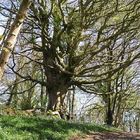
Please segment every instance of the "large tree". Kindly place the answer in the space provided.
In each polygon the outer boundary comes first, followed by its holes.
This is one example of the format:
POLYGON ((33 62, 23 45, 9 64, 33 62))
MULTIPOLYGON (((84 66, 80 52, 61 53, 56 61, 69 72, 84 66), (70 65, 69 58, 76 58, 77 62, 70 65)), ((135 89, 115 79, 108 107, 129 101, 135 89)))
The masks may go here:
MULTIPOLYGON (((37 79, 24 75, 26 74, 17 73, 20 77, 37 82, 46 86, 47 94, 49 98, 48 103, 48 110, 57 110, 62 111, 63 109, 65 96, 69 88, 74 85, 83 90, 87 92, 95 92, 96 83, 103 81, 109 81, 115 73, 125 68, 130 65, 133 61, 139 57, 138 43, 132 43, 133 41, 138 39, 138 30, 140 25, 139 18, 139 12, 138 8, 140 3, 138 0, 134 1, 126 1, 126 2, 119 0, 98 1, 88 0, 77 0, 73 1, 65 0, 55 1, 47 0, 35 0, 33 4, 31 5, 29 18, 27 19, 22 31, 20 35, 25 39, 27 43, 23 43, 26 48, 32 44, 32 48, 39 53, 41 53, 42 59, 38 61, 44 68, 44 73, 46 76, 46 82, 41 82, 37 79), (122 61, 120 59, 123 53, 127 54, 122 61), (111 53, 115 50, 116 53, 111 53)), ((31 60, 30 56, 27 57, 31 60)))
MULTIPOLYGON (((111 78, 118 70, 126 68, 129 65, 139 56, 139 54, 131 55, 133 51, 138 48, 138 44, 136 44, 130 48, 131 41, 135 39, 138 33, 136 29, 139 29, 139 24, 136 24, 139 19, 138 16, 139 13, 137 7, 138 9, 139 2, 137 1, 129 3, 130 2, 125 3, 120 1, 109 1, 105 2, 84 1, 75 1, 71 2, 65 1, 57 1, 51 2, 41 1, 36 3, 32 7, 34 14, 34 18, 38 21, 38 25, 40 29, 41 37, 42 42, 40 50, 43 54, 43 63, 45 71, 46 77, 46 86, 49 99, 48 109, 54 110, 59 109, 63 106, 64 98, 68 89, 71 85, 75 85, 84 90, 84 85, 94 86, 94 84, 103 80, 107 80, 111 78), (122 44, 126 42, 128 43, 125 46, 127 51, 130 51, 129 55, 124 60, 121 65, 112 64, 111 68, 107 72, 98 72, 105 68, 108 63, 105 58, 107 58, 102 53, 106 48, 113 50, 112 48, 119 48, 123 47, 116 55, 116 59, 121 58, 119 57, 124 51, 124 47, 122 44), (99 58, 103 56, 105 61, 100 61, 99 58), (48 9, 45 7, 50 7, 48 9)), ((106 53, 107 57, 112 58, 111 54, 106 53)))

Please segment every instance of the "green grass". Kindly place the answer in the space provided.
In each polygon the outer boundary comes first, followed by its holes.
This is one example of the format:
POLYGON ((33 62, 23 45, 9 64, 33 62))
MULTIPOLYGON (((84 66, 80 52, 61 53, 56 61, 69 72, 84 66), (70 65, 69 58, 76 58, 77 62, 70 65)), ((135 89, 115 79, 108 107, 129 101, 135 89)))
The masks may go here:
POLYGON ((87 134, 94 131, 95 132, 99 132, 110 131, 113 129, 103 126, 98 126, 94 124, 87 124, 75 123, 67 122, 62 120, 54 119, 48 119, 36 117, 26 117, 4 116, 0 116, 0 140, 67 140, 72 137, 75 136, 81 136, 85 134, 87 134))

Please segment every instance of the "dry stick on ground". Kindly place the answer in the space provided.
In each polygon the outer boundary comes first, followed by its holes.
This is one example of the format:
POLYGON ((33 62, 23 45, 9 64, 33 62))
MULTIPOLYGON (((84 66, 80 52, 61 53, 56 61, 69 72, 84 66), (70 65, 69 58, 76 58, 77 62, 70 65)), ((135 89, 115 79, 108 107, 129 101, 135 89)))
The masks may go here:
POLYGON ((1 80, 6 66, 8 61, 11 54, 11 52, 13 49, 18 35, 22 26, 23 22, 26 17, 28 8, 29 8, 31 4, 31 0, 23 0, 20 6, 19 10, 13 23, 11 26, 10 30, 8 34, 4 44, 3 49, 0 55, 0 80, 1 80))

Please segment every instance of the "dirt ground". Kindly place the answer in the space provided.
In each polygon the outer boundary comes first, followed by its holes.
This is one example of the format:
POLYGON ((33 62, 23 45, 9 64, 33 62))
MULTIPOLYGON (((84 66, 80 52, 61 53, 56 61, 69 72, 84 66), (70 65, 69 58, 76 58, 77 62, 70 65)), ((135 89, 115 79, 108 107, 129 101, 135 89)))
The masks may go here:
POLYGON ((120 133, 109 132, 105 132, 107 133, 95 133, 88 135, 83 138, 80 138, 78 137, 71 140, 140 140, 140 134, 136 133, 124 133, 126 132, 122 133, 118 132, 120 133))

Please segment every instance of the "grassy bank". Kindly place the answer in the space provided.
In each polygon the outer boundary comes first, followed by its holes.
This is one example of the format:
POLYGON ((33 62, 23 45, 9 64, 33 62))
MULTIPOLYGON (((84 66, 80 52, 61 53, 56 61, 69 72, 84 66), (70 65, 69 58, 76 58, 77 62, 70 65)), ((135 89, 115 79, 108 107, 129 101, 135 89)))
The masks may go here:
POLYGON ((110 128, 103 126, 99 126, 92 124, 88 124, 74 123, 68 122, 61 120, 53 119, 49 119, 33 117, 24 117, 6 116, 0 116, 0 140, 69 140, 71 137, 79 135, 81 136, 85 134, 87 134, 94 131, 94 132, 98 132, 111 131, 114 129, 110 128))

